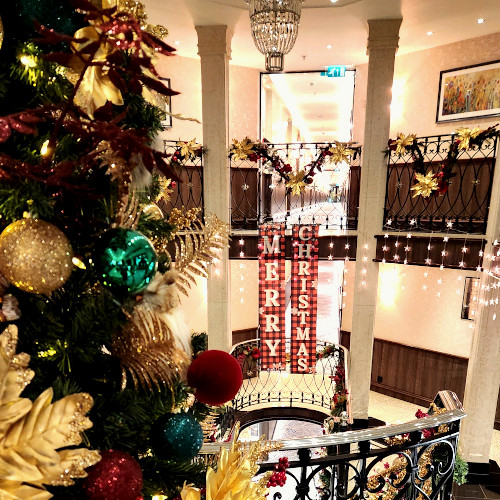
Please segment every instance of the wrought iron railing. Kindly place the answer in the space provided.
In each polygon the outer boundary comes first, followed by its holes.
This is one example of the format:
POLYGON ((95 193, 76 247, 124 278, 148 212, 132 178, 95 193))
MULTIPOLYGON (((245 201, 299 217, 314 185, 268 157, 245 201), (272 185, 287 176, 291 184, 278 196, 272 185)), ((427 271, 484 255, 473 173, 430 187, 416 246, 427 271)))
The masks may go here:
MULTIPOLYGON (((162 200, 162 208, 168 213, 174 208, 180 208, 184 206, 187 209, 201 207, 200 217, 203 217, 204 198, 203 193, 203 156, 198 156, 185 160, 181 160, 179 167, 174 166, 174 170, 180 178, 181 182, 176 182, 172 187, 173 191, 170 196, 170 200, 162 200)), ((173 154, 177 149, 177 141, 164 141, 164 153, 173 154)))
MULTIPOLYGON (((356 229, 358 216, 361 148, 357 147, 350 164, 325 164, 322 172, 316 175, 314 182, 300 195, 292 195, 277 175, 263 166, 261 159, 257 163, 249 160, 230 160, 231 174, 231 216, 233 229, 256 229, 260 223, 275 221, 289 224, 306 223, 318 223, 326 229, 356 229)), ((303 168, 314 159, 325 144, 319 143, 292 143, 288 144, 269 144, 272 148, 278 152, 282 158, 294 168, 303 168)))
MULTIPOLYGON (((294 407, 305 407, 318 410, 328 415, 332 407, 335 391, 335 383, 332 379, 339 364, 343 367, 345 387, 348 387, 348 352, 343 346, 329 344, 325 342, 317 342, 317 349, 319 353, 328 345, 332 347, 332 351, 329 356, 317 359, 314 372, 299 374, 290 372, 290 363, 278 370, 261 370, 260 358, 256 359, 250 354, 255 346, 260 350, 260 338, 236 344, 230 353, 240 362, 244 378, 242 386, 232 402, 232 411, 237 412, 242 410, 246 411, 273 406, 294 407), (240 354, 247 351, 248 355, 240 354)), ((350 390, 345 405, 347 414, 345 418, 349 423, 353 422, 350 413, 350 390)), ((290 345, 287 341, 286 346, 287 358, 290 352, 290 345)))
MULTIPOLYGON (((290 468, 286 471, 288 482, 286 500, 328 500, 367 499, 450 500, 454 468, 457 450, 460 422, 466 415, 458 398, 450 391, 440 391, 426 417, 399 424, 311 437, 282 440, 280 453, 290 456, 296 453, 299 458, 290 461, 290 468)), ((201 453, 211 455, 218 452, 222 446, 228 447, 231 443, 210 443, 203 445, 201 453)), ((261 464, 260 472, 273 470, 277 460, 275 452, 270 460, 261 464)), ((283 498, 282 493, 273 488, 270 498, 275 500, 283 498)))
MULTIPOLYGON (((481 147, 468 150, 461 150, 457 158, 458 162, 454 169, 456 176, 452 179, 448 190, 445 194, 427 199, 420 196, 413 197, 414 193, 411 189, 414 177, 413 162, 410 154, 401 156, 392 151, 388 157, 388 164, 384 222, 390 221, 390 228, 398 230, 459 232, 485 234, 495 165, 498 136, 485 141, 481 147), (450 228, 448 222, 453 223, 450 228)), ((427 168, 427 172, 437 172, 448 154, 450 146, 455 139, 455 135, 441 135, 418 138, 427 168)))

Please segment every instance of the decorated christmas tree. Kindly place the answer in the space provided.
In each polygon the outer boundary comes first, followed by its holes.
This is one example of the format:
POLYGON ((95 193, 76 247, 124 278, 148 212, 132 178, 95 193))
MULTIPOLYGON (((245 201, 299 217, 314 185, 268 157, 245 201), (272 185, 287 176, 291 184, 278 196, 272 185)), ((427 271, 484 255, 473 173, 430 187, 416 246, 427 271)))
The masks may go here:
POLYGON ((0 464, 9 474, 0 477, 0 498, 77 498, 134 500, 177 496, 185 482, 200 487, 205 484, 205 467, 191 462, 204 440, 201 423, 213 410, 201 401, 216 405, 231 397, 231 391, 221 399, 219 394, 203 394, 202 385, 217 359, 200 355, 192 365, 192 357, 205 349, 203 335, 192 336, 179 313, 179 293, 188 289, 195 275, 206 275, 214 250, 227 243, 227 228, 212 216, 202 221, 193 212, 164 213, 170 183, 177 178, 178 161, 151 147, 163 120, 162 99, 175 93, 162 84, 155 69, 156 59, 174 52, 164 40, 166 29, 149 25, 141 3, 129 0, 11 0, 0 5, 0 277, 2 297, 0 318, 7 333, 0 346, 2 364, 0 412, 0 464), (49 421, 50 413, 37 411, 37 405, 50 405, 49 387, 57 406, 70 413, 64 419, 49 421), (27 374, 27 354, 34 377, 14 390, 8 385, 15 373, 27 374), (192 387, 200 381, 196 401, 185 379, 189 367, 192 387), (12 357, 16 345, 25 358, 12 357), (55 440, 60 433, 68 437, 55 440))

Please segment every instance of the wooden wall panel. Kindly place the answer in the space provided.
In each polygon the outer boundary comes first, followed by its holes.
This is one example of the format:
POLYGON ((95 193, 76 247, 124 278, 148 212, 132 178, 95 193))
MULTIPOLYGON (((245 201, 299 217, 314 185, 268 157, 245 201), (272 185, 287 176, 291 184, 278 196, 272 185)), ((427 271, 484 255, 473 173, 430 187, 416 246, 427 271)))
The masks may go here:
POLYGON ((500 430, 500 390, 497 402, 497 408, 496 412, 494 428, 498 430, 500 430))

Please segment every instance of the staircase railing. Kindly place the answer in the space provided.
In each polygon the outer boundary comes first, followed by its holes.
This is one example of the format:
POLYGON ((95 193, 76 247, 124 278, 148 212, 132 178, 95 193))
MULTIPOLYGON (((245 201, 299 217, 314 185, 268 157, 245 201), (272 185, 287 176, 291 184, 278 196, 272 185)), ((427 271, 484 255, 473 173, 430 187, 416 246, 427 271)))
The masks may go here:
MULTIPOLYGON (((327 499, 345 500, 349 499, 394 500, 404 499, 415 500, 450 500, 454 468, 456 457, 460 422, 466 415, 456 395, 450 391, 440 391, 436 397, 426 417, 398 424, 353 431, 340 432, 328 435, 281 440, 281 451, 269 454, 274 457, 261 464, 259 473, 273 470, 279 454, 298 457, 290 460, 290 467, 286 472, 288 480, 287 491, 293 490, 291 497, 287 492, 286 500, 327 499)), ((222 446, 229 447, 230 443, 204 443, 201 454, 216 454, 222 446)), ((284 498, 279 489, 272 488, 270 497, 274 500, 284 498)))

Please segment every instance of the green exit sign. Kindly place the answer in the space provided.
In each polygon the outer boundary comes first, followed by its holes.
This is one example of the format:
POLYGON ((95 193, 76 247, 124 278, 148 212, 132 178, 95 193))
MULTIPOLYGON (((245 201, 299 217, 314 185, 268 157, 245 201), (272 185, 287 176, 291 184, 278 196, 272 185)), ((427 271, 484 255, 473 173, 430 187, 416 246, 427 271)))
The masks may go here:
POLYGON ((333 77, 345 77, 346 67, 345 65, 334 65, 332 66, 328 66, 326 71, 321 73, 322 76, 333 77))

